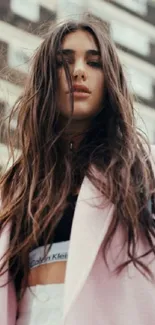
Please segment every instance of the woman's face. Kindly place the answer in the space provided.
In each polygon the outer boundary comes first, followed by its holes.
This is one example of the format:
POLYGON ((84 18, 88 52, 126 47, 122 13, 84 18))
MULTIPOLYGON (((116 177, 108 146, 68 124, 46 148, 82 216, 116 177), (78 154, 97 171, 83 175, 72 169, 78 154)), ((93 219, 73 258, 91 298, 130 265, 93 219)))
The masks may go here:
MULTIPOLYGON (((62 45, 62 49, 64 58, 68 63, 71 76, 72 80, 74 105, 73 120, 79 120, 90 119, 99 113, 102 108, 103 100, 104 80, 104 76, 102 68, 102 65, 99 48, 98 47, 93 36, 87 31, 78 30, 67 35, 64 39, 62 45)), ((58 108, 60 112, 63 117, 68 118, 71 114, 70 95, 64 69, 60 54, 57 55, 58 73, 59 84, 58 91, 58 108)))

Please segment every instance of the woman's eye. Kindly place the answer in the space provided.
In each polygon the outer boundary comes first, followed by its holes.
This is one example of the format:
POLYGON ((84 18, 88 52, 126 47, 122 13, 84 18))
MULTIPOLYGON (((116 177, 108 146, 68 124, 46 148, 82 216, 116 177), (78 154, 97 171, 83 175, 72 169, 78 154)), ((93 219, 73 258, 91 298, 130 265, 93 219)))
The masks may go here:
POLYGON ((98 61, 88 61, 87 64, 93 67, 100 68, 102 67, 102 63, 98 61))
POLYGON ((63 61, 62 60, 58 60, 57 59, 56 64, 58 68, 63 66, 63 61))
POLYGON ((68 65, 73 63, 73 60, 69 58, 65 58, 64 60, 60 59, 57 59, 57 67, 61 67, 64 66, 65 63, 68 64, 68 65))

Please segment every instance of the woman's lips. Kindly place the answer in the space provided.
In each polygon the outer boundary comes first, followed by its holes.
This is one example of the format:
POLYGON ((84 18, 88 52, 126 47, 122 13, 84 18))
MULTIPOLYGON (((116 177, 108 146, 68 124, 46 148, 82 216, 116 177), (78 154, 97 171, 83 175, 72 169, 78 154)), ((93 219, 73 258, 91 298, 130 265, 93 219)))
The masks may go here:
MULTIPOLYGON (((73 97, 79 99, 84 99, 89 97, 91 92, 90 91, 88 87, 84 85, 77 84, 73 84, 72 89, 73 97)), ((69 90, 68 93, 70 94, 69 90)))
POLYGON ((80 98, 78 99, 82 98, 85 99, 83 98, 88 98, 90 95, 90 93, 88 93, 80 91, 73 91, 73 97, 76 98, 80 98))

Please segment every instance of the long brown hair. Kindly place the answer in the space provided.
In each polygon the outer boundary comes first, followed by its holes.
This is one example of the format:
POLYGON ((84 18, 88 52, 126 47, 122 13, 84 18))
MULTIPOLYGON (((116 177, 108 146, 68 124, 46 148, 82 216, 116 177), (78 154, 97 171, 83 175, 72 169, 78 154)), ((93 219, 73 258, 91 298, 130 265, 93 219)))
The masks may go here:
MULTIPOLYGON (((154 177, 145 147, 143 139, 136 130, 133 103, 115 47, 103 22, 88 16, 79 22, 69 21, 52 28, 34 55, 32 66, 22 95, 19 99, 12 111, 12 116, 15 111, 18 112, 17 134, 21 154, 14 162, 11 168, 6 172, 1 181, 1 192, 2 206, 0 214, 0 229, 2 230, 7 223, 11 221, 11 232, 10 245, 5 257, 1 272, 8 261, 11 274, 15 281, 21 273, 26 287, 28 272, 28 255, 33 245, 37 243, 42 234, 46 234, 45 245, 52 236, 66 206, 68 196, 73 188, 81 185, 82 179, 86 175, 115 206, 114 216, 103 245, 103 255, 106 259, 106 250, 116 231, 119 224, 122 224, 128 247, 128 262, 133 262, 137 267, 141 265, 145 272, 149 272, 149 268, 136 257, 136 244, 135 233, 141 230, 150 247, 150 251, 155 251, 152 239, 155 235, 154 226, 151 214, 146 205, 151 198, 154 206, 154 177), (61 50, 61 46, 64 36, 79 29, 88 31, 95 37, 101 52, 105 85, 102 111, 94 119, 91 126, 76 153, 71 154, 63 139, 63 130, 58 129, 57 92, 58 83, 57 72, 57 52, 61 50), (106 178, 106 187, 102 178, 99 180, 92 172, 90 166, 94 166, 106 178)), ((71 90, 71 79, 67 64, 64 60, 64 66, 68 82, 71 90)), ((71 97, 71 111, 73 111, 73 101, 71 97)), ((126 265, 120 265, 120 269, 126 265)), ((70 119, 66 127, 70 124, 70 119)))

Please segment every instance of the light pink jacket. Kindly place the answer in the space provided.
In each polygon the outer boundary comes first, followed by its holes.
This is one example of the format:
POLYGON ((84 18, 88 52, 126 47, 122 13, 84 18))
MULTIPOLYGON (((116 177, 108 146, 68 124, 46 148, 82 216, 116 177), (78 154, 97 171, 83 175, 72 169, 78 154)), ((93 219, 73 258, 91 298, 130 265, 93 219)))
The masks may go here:
MULTIPOLYGON (((111 245, 108 251, 108 260, 109 270, 105 264, 102 255, 101 246, 111 220, 113 215, 113 205, 104 198, 105 207, 101 209, 99 206, 101 202, 100 194, 94 187, 86 177, 81 188, 75 212, 71 236, 71 241, 65 281, 64 315, 62 324, 67 325, 155 325, 155 284, 148 281, 135 269, 133 265, 128 266, 120 275, 116 275, 113 271, 118 264, 126 259, 125 249, 121 251, 123 243, 123 231, 119 228, 111 245)), ((15 325, 16 312, 17 306, 13 284, 0 288, 0 325, 15 325)), ((6 228, 0 239, 0 252, 1 256, 6 250, 9 244, 9 227, 6 228)), ((144 259, 147 264, 150 263, 150 267, 155 275, 155 258, 151 256, 144 259)), ((137 247, 138 253, 142 253, 147 249, 146 244, 140 239, 137 247)), ((7 273, 0 280, 1 284, 9 278, 7 273)))

